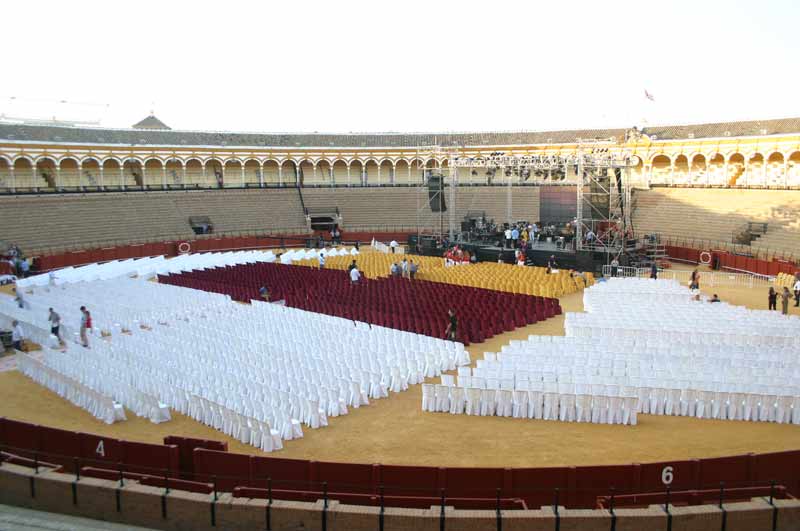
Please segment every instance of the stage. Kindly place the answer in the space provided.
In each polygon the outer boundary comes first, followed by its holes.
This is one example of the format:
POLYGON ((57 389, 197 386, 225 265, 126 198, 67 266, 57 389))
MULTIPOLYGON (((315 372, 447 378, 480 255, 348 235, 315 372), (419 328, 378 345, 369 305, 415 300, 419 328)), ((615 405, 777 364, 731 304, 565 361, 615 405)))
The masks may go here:
MULTIPOLYGON (((570 269, 600 273, 602 267, 606 262, 606 253, 586 251, 577 252, 568 246, 564 249, 554 243, 544 242, 539 242, 526 252, 526 265, 532 265, 546 267, 550 257, 554 256, 559 269, 570 269)), ((511 264, 515 263, 515 250, 494 245, 474 242, 459 242, 458 246, 471 254, 475 254, 478 262, 489 261, 496 262, 501 258, 503 262, 511 264)), ((443 256, 443 248, 422 247, 420 254, 431 256, 443 256)))

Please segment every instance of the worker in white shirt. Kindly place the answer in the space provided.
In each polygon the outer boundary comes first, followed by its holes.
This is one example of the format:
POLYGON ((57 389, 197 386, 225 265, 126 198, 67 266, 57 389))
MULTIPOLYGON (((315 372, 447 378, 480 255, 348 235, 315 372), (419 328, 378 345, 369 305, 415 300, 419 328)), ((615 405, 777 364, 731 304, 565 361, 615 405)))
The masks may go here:
POLYGON ((16 320, 12 320, 12 342, 14 350, 22 351, 22 342, 24 338, 19 322, 16 320))
POLYGON ((324 269, 325 265, 325 257, 323 254, 319 254, 318 259, 319 267, 320 269, 324 269))
POLYGON ((353 284, 357 284, 361 278, 361 274, 357 267, 353 267, 350 271, 350 275, 351 283, 353 284))
POLYGON ((795 305, 793 306, 797 307, 800 306, 800 279, 798 279, 794 284, 793 288, 795 299, 795 305))
POLYGON ((506 229, 504 234, 505 238, 505 247, 507 248, 511 248, 512 246, 512 231, 509 227, 508 229, 506 229))
POLYGON ((398 246, 399 245, 397 241, 393 240, 392 240, 389 245, 393 254, 396 252, 396 249, 398 246))

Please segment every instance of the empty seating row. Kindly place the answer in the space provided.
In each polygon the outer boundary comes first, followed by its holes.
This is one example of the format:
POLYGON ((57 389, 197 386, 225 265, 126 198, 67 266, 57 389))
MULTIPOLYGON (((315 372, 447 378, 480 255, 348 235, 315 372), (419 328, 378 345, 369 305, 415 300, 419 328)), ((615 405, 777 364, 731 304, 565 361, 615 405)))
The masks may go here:
POLYGON ((443 337, 448 324, 448 310, 453 309, 458 317, 458 339, 465 343, 480 342, 496 334, 548 318, 561 312, 557 299, 553 299, 402 278, 364 279, 355 286, 344 271, 259 263, 189 272, 178 275, 160 276, 158 282, 229 294, 236 300, 245 301, 258 298, 261 286, 268 287, 272 300, 284 300, 289 306, 436 337, 443 337))

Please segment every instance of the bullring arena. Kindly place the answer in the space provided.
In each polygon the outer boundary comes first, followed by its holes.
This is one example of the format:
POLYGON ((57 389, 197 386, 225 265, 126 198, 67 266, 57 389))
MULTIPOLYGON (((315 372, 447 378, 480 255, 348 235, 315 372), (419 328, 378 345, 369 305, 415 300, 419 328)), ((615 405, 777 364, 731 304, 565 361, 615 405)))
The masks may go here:
POLYGON ((0 361, 0 422, 2 503, 159 529, 668 529, 795 529, 800 525, 800 374, 797 363, 799 313, 792 292, 786 312, 767 310, 768 289, 793 290, 800 238, 800 119, 603 130, 444 135, 271 135, 174 132, 152 115, 129 130, 0 123, 0 224, 8 258, 4 274, 20 276, 0 297, 0 323, 5 331, 18 320, 22 338, 0 361), (81 306, 88 307, 93 322, 83 348, 81 306), (50 330, 48 307, 61 315, 60 341, 50 330), (446 340, 450 309, 458 318, 455 341, 446 340), (362 277, 354 282, 348 267, 354 262, 362 277))

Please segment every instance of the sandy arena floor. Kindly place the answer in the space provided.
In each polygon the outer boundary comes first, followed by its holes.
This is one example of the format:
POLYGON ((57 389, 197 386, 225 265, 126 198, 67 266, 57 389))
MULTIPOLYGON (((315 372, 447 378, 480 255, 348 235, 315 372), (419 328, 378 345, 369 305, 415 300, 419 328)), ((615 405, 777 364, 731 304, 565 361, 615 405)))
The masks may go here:
MULTIPOLYGON (((473 417, 421 412, 421 386, 414 386, 406 392, 395 394, 338 418, 330 418, 330 426, 317 430, 306 429, 304 439, 286 442, 283 450, 272 455, 278 457, 347 462, 456 466, 502 466, 515 467, 616 464, 722 456, 754 452, 780 451, 800 448, 800 426, 745 422, 701 420, 678 417, 640 415, 638 426, 613 426, 491 417, 473 417)), ((128 421, 108 426, 16 372, 0 372, 0 415, 50 426, 145 442, 160 442, 169 434, 228 441, 231 451, 253 454, 260 452, 175 412, 171 422, 156 425, 130 414, 128 421)), ((512 339, 524 339, 530 334, 563 334, 563 315, 550 320, 500 335, 468 349, 474 360, 486 351, 497 351, 512 339)), ((718 293, 723 300, 753 308, 766 308, 766 288, 703 288, 706 293, 718 293)), ((561 298, 563 311, 582 311, 582 293, 561 298)), ((79 354, 79 349, 73 348, 70 353, 79 354)))

